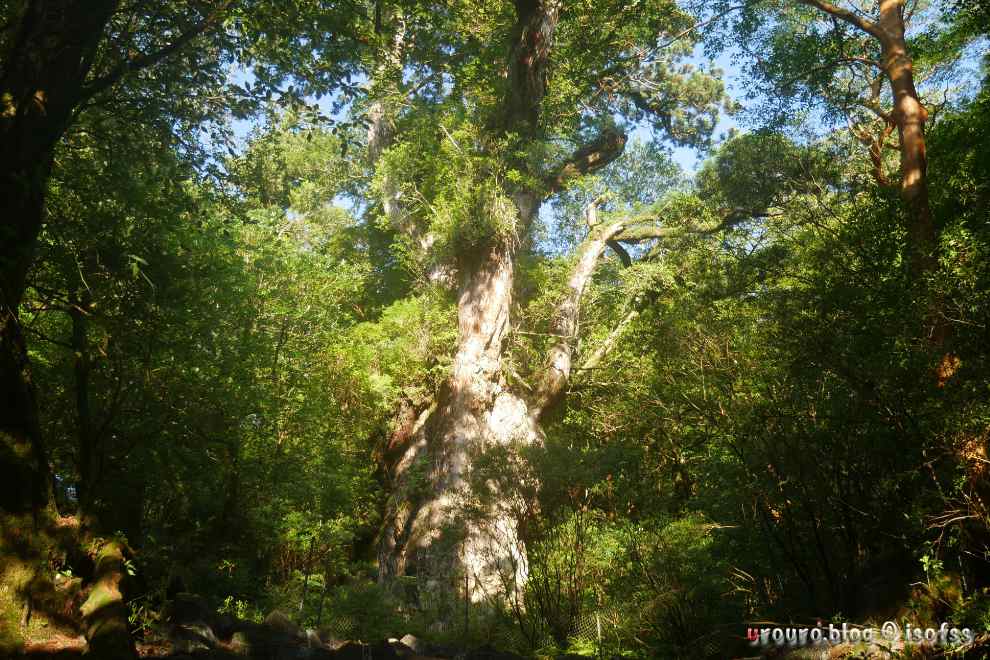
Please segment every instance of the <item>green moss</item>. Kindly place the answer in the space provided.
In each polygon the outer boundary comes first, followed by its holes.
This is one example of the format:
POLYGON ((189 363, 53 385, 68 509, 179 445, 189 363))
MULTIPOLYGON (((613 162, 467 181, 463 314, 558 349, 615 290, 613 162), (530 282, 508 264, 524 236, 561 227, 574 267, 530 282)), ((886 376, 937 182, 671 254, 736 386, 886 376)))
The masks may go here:
POLYGON ((0 578, 0 653, 9 653, 21 647, 24 641, 20 628, 20 619, 23 605, 16 594, 18 589, 14 586, 21 578, 19 574, 25 571, 19 563, 8 564, 0 578))
POLYGON ((120 592, 114 587, 105 583, 101 582, 93 588, 85 602, 81 608, 81 612, 84 617, 88 617, 98 611, 122 600, 120 592))
POLYGON ((0 516, 0 634, 0 654, 15 652, 26 644, 48 641, 60 633, 74 635, 78 634, 77 623, 73 617, 73 599, 78 590, 56 588, 50 577, 53 562, 65 555, 66 545, 75 541, 74 529, 64 524, 60 525, 46 511, 36 525, 31 516, 0 516), (21 626, 27 602, 31 603, 30 616, 27 625, 21 626))

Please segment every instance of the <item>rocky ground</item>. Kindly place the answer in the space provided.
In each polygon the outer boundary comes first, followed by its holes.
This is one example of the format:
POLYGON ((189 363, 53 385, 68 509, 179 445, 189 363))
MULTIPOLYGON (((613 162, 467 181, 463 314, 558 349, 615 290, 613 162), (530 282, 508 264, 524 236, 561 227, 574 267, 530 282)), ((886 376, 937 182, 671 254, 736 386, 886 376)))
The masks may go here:
MULTIPOLYGON (((523 660, 522 656, 486 647, 468 649, 439 646, 407 634, 399 638, 383 639, 373 643, 337 639, 325 631, 299 628, 285 613, 274 611, 260 623, 236 618, 227 614, 218 614, 200 597, 190 594, 180 594, 168 604, 163 614, 164 623, 154 635, 137 644, 138 657, 178 660, 232 659, 291 660, 523 660)), ((909 651, 901 645, 840 644, 836 646, 793 649, 771 648, 744 660, 765 660, 771 658, 794 660, 816 660, 942 657, 936 649, 915 647, 909 651)), ((93 653, 87 653, 85 638, 56 634, 42 642, 29 644, 18 656, 35 660, 67 660, 81 658, 94 659, 93 653)), ((973 658, 990 657, 988 636, 981 636, 976 644, 956 657, 973 658)), ((581 660, 578 656, 561 655, 552 660, 581 660)))
MULTIPOLYGON (((443 659, 474 660, 522 660, 521 656, 489 648, 457 649, 429 644, 411 635, 382 640, 372 643, 337 639, 323 631, 299 628, 288 616, 278 611, 273 612, 261 623, 238 619, 230 615, 217 614, 199 597, 189 594, 181 594, 166 608, 164 624, 156 637, 138 644, 136 650, 140 658, 169 658, 173 660, 211 659, 304 660, 439 660, 443 659)), ((85 638, 56 635, 42 643, 29 644, 19 655, 36 660, 81 658, 86 650, 85 638)))

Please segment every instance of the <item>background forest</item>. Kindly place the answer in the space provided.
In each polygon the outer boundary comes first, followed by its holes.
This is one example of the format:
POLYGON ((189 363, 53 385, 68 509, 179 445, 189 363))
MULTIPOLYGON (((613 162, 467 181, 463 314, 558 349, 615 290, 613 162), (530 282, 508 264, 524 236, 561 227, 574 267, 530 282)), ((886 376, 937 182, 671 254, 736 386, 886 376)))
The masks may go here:
POLYGON ((177 594, 193 592, 219 612, 259 623, 273 610, 338 639, 374 641, 407 633, 458 649, 484 645, 520 654, 690 658, 744 656, 747 621, 953 622, 976 630, 975 658, 990 631, 990 86, 987 52, 990 5, 965 0, 648 2, 252 0, 149 2, 0 0, 0 140, 3 146, 3 473, 0 650, 83 636, 98 657, 127 657, 132 642, 159 638, 177 594), (501 551, 500 598, 477 596, 495 578, 472 559, 501 551), (448 516, 432 547, 418 544, 448 516), (504 549, 484 534, 503 531, 504 549))

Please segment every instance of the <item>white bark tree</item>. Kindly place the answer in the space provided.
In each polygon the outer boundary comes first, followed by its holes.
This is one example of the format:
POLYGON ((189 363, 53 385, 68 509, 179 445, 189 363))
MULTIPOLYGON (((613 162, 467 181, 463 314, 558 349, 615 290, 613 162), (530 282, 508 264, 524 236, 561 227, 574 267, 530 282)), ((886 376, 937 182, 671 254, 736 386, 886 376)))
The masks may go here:
MULTIPOLYGON (((582 296, 607 246, 623 241, 640 242, 671 233, 656 225, 656 218, 614 222, 592 228, 570 279, 565 299, 552 324, 558 336, 534 392, 518 392, 504 375, 505 342, 511 330, 517 259, 524 251, 542 203, 578 178, 607 166, 623 153, 627 136, 602 119, 620 111, 654 118, 671 136, 686 141, 710 131, 723 88, 706 74, 684 75, 668 70, 661 45, 673 34, 686 35, 690 17, 667 5, 652 7, 646 16, 623 5, 567 10, 559 0, 515 0, 512 12, 503 12, 490 34, 505 36, 505 64, 492 69, 488 88, 458 105, 478 112, 477 145, 456 145, 459 152, 475 148, 492 164, 464 174, 477 189, 469 221, 485 229, 481 238, 459 247, 448 272, 457 283, 458 339, 449 376, 432 405, 420 412, 403 405, 392 441, 391 491, 378 547, 381 582, 398 588, 402 576, 416 576, 416 595, 423 607, 449 608, 466 596, 472 601, 517 598, 526 576, 525 533, 520 527, 531 503, 520 494, 521 449, 542 441, 541 418, 563 400, 572 370, 582 296), (576 74, 575 111, 601 128, 562 162, 544 155, 561 117, 545 108, 557 76, 555 55, 565 46, 597 69, 576 74), (603 43, 590 43, 573 32, 586 19, 602 20, 603 43), (484 455, 502 457, 502 469, 493 472, 482 469, 484 455)), ((378 174, 383 210, 395 229, 414 239, 427 254, 435 239, 405 213, 395 172, 378 174)), ((379 106, 372 106, 369 152, 372 162, 382 159, 385 146, 402 141, 379 106)), ((492 66, 482 59, 494 44, 484 44, 475 66, 492 66)), ((572 141, 580 123, 568 118, 572 141)), ((561 99, 553 97, 554 113, 561 99)), ((448 132, 442 139, 456 142, 448 132)))

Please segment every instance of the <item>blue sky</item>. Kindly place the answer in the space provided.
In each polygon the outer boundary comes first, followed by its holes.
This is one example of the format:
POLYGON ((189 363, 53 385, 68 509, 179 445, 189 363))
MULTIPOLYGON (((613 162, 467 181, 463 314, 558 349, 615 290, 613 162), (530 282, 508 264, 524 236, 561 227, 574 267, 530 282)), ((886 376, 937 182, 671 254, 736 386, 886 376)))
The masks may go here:
MULTIPOLYGON (((730 53, 724 53, 714 61, 714 65, 722 70, 728 94, 734 99, 740 99, 740 72, 733 64, 734 56, 730 53)), ((689 147, 674 147, 671 154, 674 160, 688 175, 696 170, 703 160, 704 155, 689 147)), ((260 123, 259 119, 238 120, 232 120, 234 133, 240 147, 244 146, 249 135, 260 123)), ((716 138, 733 128, 738 128, 738 123, 722 111, 715 132, 716 138)), ((242 68, 232 71, 231 77, 235 83, 242 84, 246 81, 254 83, 254 75, 242 68)), ((630 137, 646 141, 651 138, 651 131, 648 125, 641 125, 634 130, 630 137)), ((333 116, 328 96, 318 102, 321 111, 328 116, 333 116)), ((696 55, 689 60, 694 65, 708 65, 709 61, 701 55, 700 46, 696 55)))

